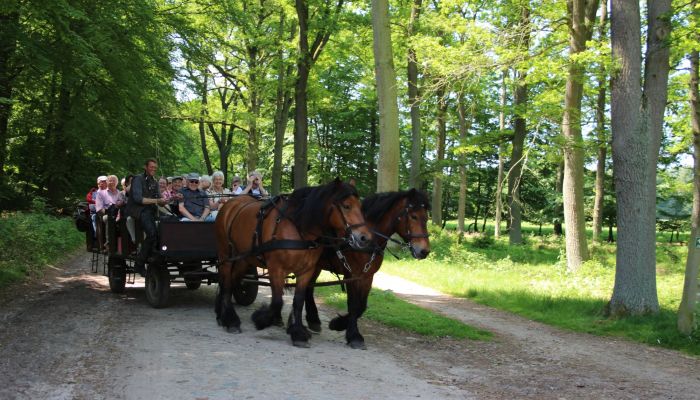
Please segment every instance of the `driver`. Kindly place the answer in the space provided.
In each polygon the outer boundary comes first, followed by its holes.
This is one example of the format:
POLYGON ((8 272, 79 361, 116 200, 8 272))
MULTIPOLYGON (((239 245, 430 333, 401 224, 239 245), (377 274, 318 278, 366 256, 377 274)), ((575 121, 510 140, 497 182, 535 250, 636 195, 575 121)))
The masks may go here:
POLYGON ((144 173, 134 177, 130 188, 127 206, 130 216, 139 221, 146 236, 134 265, 136 272, 142 275, 145 273, 145 263, 149 257, 156 253, 157 239, 157 234, 156 221, 158 214, 157 206, 164 206, 168 202, 160 197, 158 181, 154 178, 158 167, 156 159, 148 159, 144 166, 144 173))

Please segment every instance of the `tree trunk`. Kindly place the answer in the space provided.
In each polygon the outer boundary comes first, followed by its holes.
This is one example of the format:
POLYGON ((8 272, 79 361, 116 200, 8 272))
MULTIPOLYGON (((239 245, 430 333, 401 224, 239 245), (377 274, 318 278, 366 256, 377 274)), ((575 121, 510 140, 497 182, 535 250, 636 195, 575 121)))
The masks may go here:
POLYGON ((503 146, 504 148, 503 138, 505 130, 505 110, 507 93, 506 80, 508 74, 508 70, 504 68, 502 75, 502 79, 500 97, 499 128, 500 138, 499 137, 498 156, 498 164, 497 185, 495 201, 496 205, 495 216, 495 227, 494 236, 498 239, 501 234, 502 204, 502 196, 504 173, 504 165, 505 159, 503 146))
POLYGON ((380 140, 378 160, 377 191, 382 192, 397 190, 399 185, 399 160, 400 154, 397 93, 396 84, 396 78, 393 60, 388 0, 372 0, 372 19, 375 67, 379 114, 379 132, 380 140))
POLYGON ((205 118, 207 114, 208 94, 208 76, 205 70, 204 77, 204 81, 202 85, 201 100, 201 106, 199 126, 200 142, 202 153, 205 163, 208 172, 212 170, 211 162, 206 144, 205 118))
MULTIPOLYGON (((698 287, 698 269, 700 265, 700 249, 696 248, 696 239, 700 233, 700 112, 700 97, 699 93, 700 69, 699 51, 693 51, 690 55, 691 70, 690 75, 690 89, 691 127, 693 135, 694 153, 694 181, 693 206, 691 220, 691 235, 688 241, 688 251, 682 300, 678 312, 678 330, 685 335, 689 335, 697 328, 696 310, 698 287)), ((700 22, 700 14, 696 10, 695 22, 700 22)), ((695 6, 697 1, 690 3, 695 6)))
POLYGON ((299 28, 299 57, 297 63, 298 72, 295 87, 295 119, 294 142, 294 188, 300 188, 308 185, 308 120, 307 97, 308 80, 311 68, 320 55, 323 48, 330 38, 331 21, 341 11, 344 0, 337 0, 334 11, 329 8, 333 5, 329 2, 325 4, 325 8, 319 11, 320 19, 324 20, 312 43, 309 45, 309 8, 306 0, 295 0, 295 7, 297 12, 299 28))
POLYGON ((586 41, 591 38, 593 21, 598 4, 597 0, 568 0, 569 36, 569 48, 570 58, 565 93, 565 102, 562 126, 562 132, 564 139, 564 174, 563 193, 564 215, 566 230, 565 236, 567 267, 568 271, 576 271, 589 257, 587 245, 583 195, 584 177, 584 152, 583 139, 581 131, 581 103, 583 95, 583 80, 585 68, 575 57, 586 49, 586 41))
MULTIPOLYGON (((464 226, 466 203, 466 190, 467 186, 466 165, 466 155, 462 152, 459 156, 459 177, 460 181, 459 186, 458 215, 457 214, 458 226, 458 232, 461 238, 465 231, 464 226)), ((466 145, 468 130, 469 132, 471 121, 471 117, 468 121, 466 114, 466 109, 463 95, 460 95, 458 107, 459 123, 459 131, 460 145, 462 146, 466 145)))
POLYGON ((299 28, 300 35, 299 39, 300 55, 297 65, 297 75, 294 100, 295 106, 294 154, 294 187, 295 189, 307 186, 308 180, 308 163, 307 150, 308 146, 307 93, 308 80, 310 69, 310 57, 308 53, 308 32, 307 30, 308 8, 305 8, 306 12, 305 17, 299 9, 299 3, 304 3, 303 1, 297 0, 297 8, 299 16, 299 28))
MULTIPOLYGON (((592 218, 593 232, 592 240, 596 242, 600 240, 600 236, 602 232, 605 172, 607 153, 608 140, 605 129, 605 116, 606 96, 607 82, 605 78, 606 72, 602 66, 599 72, 599 77, 597 82, 598 90, 596 108, 596 122, 597 152, 597 162, 595 184, 595 192, 593 214, 592 218)), ((607 22, 607 0, 603 0, 600 7, 599 28, 599 40, 604 40, 607 22)))
POLYGON ((444 159, 446 136, 446 117, 447 103, 444 88, 440 87, 437 91, 438 102, 437 119, 438 130, 436 163, 436 167, 433 184, 432 211, 432 222, 436 225, 442 225, 442 184, 443 168, 442 163, 444 159))
MULTIPOLYGON (((282 161, 284 145, 284 140, 292 98, 291 93, 287 85, 287 81, 292 72, 292 65, 285 66, 284 51, 281 47, 278 53, 278 61, 279 63, 275 106, 274 127, 275 136, 273 165, 270 190, 271 194, 276 195, 281 192, 282 170, 282 161)), ((282 11, 278 33, 279 37, 283 37, 284 33, 286 14, 282 11)), ((290 39, 295 35, 292 32, 290 39)))
MULTIPOLYGON (((516 87, 514 93, 514 105, 516 112, 514 124, 512 144, 512 151, 508 176, 508 185, 510 217, 509 242, 512 245, 522 244, 522 234, 521 229, 522 217, 521 212, 522 208, 520 196, 520 184, 523 166, 524 144, 525 137, 527 133, 527 125, 524 115, 528 100, 528 89, 525 80, 527 73, 525 70, 516 72, 516 87)), ((529 8, 524 6, 521 12, 521 16, 520 25, 525 28, 520 50, 526 52, 529 47, 530 31, 529 8)))
MULTIPOLYGON (((49 204, 58 205, 65 194, 67 184, 70 180, 69 175, 72 171, 69 155, 72 147, 69 143, 66 128, 71 118, 71 90, 66 73, 65 68, 59 76, 57 107, 54 112, 48 115, 51 121, 46 131, 44 158, 45 165, 42 177, 45 183, 46 192, 49 204)), ((71 64, 67 61, 66 66, 71 64)))
POLYGON ((13 62, 17 41, 16 39, 19 27, 19 13, 14 12, 0 14, 0 101, 0 120, 0 188, 4 185, 5 181, 4 176, 4 168, 7 157, 7 147, 9 139, 9 120, 12 109, 12 104, 10 101, 12 96, 14 76, 15 74, 13 62))
MULTIPOLYGON (((559 202, 554 209, 555 218, 553 222, 553 231, 554 235, 559 236, 563 235, 563 228, 560 216, 561 217, 563 213, 563 205, 559 202)), ((563 194, 564 165, 564 164, 563 160, 558 163, 556 173, 555 192, 560 198, 563 194)))
MULTIPOLYGON (((421 184, 420 179, 420 173, 422 157, 421 144, 421 131, 420 108, 418 84, 418 70, 415 50, 409 46, 408 51, 407 80, 408 82, 408 97, 410 108, 412 140, 411 151, 411 166, 410 171, 409 186, 413 188, 419 188, 421 184)), ((408 36, 410 40, 414 33, 415 27, 418 22, 422 5, 422 0, 413 0, 411 15, 408 27, 408 36)))
POLYGON ((615 282, 611 299, 607 307, 610 316, 638 315, 658 312, 659 307, 656 289, 655 226, 655 172, 660 140, 660 131, 666 98, 668 67, 668 49, 664 47, 663 41, 670 31, 670 26, 659 18, 670 11, 670 0, 663 0, 649 3, 647 55, 645 68, 644 91, 640 88, 641 77, 640 18, 639 4, 620 0, 612 0, 611 38, 613 59, 619 63, 618 72, 612 82, 613 171, 617 201, 618 244, 617 248, 615 282))
POLYGON ((259 91, 256 71, 257 67, 258 51, 256 47, 251 46, 247 48, 248 55, 249 75, 249 105, 250 113, 248 117, 247 170, 252 171, 257 169, 259 157, 259 136, 257 124, 261 107, 261 102, 259 98, 259 91))

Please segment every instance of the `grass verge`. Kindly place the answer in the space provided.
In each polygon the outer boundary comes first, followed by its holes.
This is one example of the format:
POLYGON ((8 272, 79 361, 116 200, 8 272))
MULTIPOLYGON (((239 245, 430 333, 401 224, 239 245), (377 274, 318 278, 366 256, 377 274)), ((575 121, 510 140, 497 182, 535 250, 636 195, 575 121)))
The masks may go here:
MULTIPOLYGON (((459 321, 445 317, 402 300, 390 292, 373 289, 368 299, 368 307, 363 317, 394 327, 407 331, 430 337, 447 337, 459 339, 488 340, 493 336, 490 332, 474 328, 459 321)), ((333 287, 318 287, 315 291, 316 295, 322 298, 325 303, 340 310, 346 310, 346 294, 333 287)))
POLYGON ((84 234, 78 232, 70 219, 53 217, 42 213, 17 213, 0 213, 0 264, 0 288, 21 280, 28 276, 39 276, 47 265, 53 264, 62 259, 80 245, 84 239, 84 234))
POLYGON ((648 344, 680 350, 690 354, 700 355, 700 336, 684 336, 676 330, 676 312, 681 298, 684 275, 684 262, 686 247, 660 242, 657 246, 657 283, 660 311, 659 315, 616 319, 605 318, 604 309, 611 296, 614 282, 615 244, 591 244, 592 259, 575 272, 567 272, 562 237, 527 235, 523 246, 508 246, 507 238, 486 240, 481 236, 472 236, 458 243, 456 233, 432 229, 431 234, 432 252, 428 259, 418 262, 405 257, 400 260, 386 259, 381 271, 396 275, 454 296, 469 298, 478 303, 509 311, 542 322, 567 329, 599 335, 617 336, 648 344))

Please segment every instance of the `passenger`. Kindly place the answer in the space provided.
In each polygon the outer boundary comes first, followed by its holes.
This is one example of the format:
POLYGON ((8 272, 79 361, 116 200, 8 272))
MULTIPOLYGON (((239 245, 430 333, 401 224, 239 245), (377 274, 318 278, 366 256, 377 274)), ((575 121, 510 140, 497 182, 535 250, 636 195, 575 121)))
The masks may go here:
POLYGON ((121 182, 122 188, 118 202, 120 208, 119 213, 117 219, 119 222, 122 218, 126 217, 126 226, 132 242, 135 243, 135 226, 134 219, 129 215, 127 215, 127 209, 126 205, 128 204, 129 190, 134 176, 130 174, 123 178, 121 182))
MULTIPOLYGON (((118 178, 114 175, 107 176, 107 188, 98 190, 95 199, 95 204, 96 214, 102 218, 105 227, 109 216, 116 219, 117 213, 117 209, 119 202, 119 193, 117 186, 118 178)), ((109 243, 112 239, 109 234, 109 230, 107 230, 106 241, 104 245, 106 251, 109 243)))
POLYGON ((230 191, 228 188, 224 187, 224 174, 220 171, 216 171, 212 176, 212 185, 207 193, 210 197, 210 205, 212 217, 215 218, 218 213, 219 208, 229 199, 230 191))
POLYGON ((200 178, 199 190, 200 189, 206 192, 211 187, 212 181, 211 177, 207 175, 202 175, 200 178))
POLYGON ((268 197, 268 192, 264 188, 262 184, 262 175, 257 171, 252 171, 248 176, 248 185, 242 190, 242 194, 248 194, 259 199, 263 197, 268 197))
POLYGON ((161 176, 158 181, 159 185, 159 190, 161 194, 161 196, 164 200, 169 201, 171 193, 168 189, 168 182, 166 177, 161 176))
POLYGON ((179 210, 182 216, 181 221, 214 221, 210 214, 210 206, 208 197, 205 191, 204 191, 199 188, 200 178, 197 173, 191 173, 187 175, 187 187, 182 190, 183 197, 183 201, 179 203, 179 210))
POLYGON ((234 195, 241 195, 243 190, 241 186, 241 181, 240 177, 236 175, 236 176, 233 177, 231 185, 231 194, 234 195))
POLYGON ((183 176, 174 176, 172 179, 170 201, 168 207, 171 213, 178 218, 182 218, 179 209, 179 205, 183 198, 183 194, 181 193, 183 186, 183 176))
POLYGON ((148 159, 144 166, 144 173, 135 176, 130 187, 129 206, 129 212, 131 216, 140 222, 146 237, 142 244, 141 248, 134 266, 137 273, 143 275, 145 271, 145 264, 149 257, 156 254, 157 236, 156 220, 157 218, 157 206, 165 205, 166 201, 161 198, 155 175, 158 167, 156 159, 148 159))
POLYGON ((107 188, 107 176, 102 175, 97 178, 97 188, 93 188, 87 193, 86 200, 88 201, 93 229, 93 235, 97 234, 96 233, 96 212, 97 212, 95 204, 97 193, 97 191, 102 190, 107 188))

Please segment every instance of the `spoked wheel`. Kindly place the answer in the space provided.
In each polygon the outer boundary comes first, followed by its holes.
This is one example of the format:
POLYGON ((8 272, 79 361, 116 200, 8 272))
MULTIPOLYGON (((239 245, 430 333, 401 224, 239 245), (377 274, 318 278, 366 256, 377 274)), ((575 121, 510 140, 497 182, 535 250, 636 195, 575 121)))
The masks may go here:
POLYGON ((242 282, 233 288, 233 296, 237 304, 244 306, 252 304, 256 299, 258 291, 258 274, 256 266, 249 265, 245 278, 247 280, 254 280, 257 282, 242 282))
POLYGON ((169 299, 170 280, 170 276, 167 268, 158 264, 153 263, 148 266, 145 282, 146 297, 150 305, 155 308, 161 308, 166 307, 169 299))
POLYGON ((124 259, 118 258, 111 255, 108 260, 108 277, 110 290, 114 293, 123 293, 125 289, 126 281, 126 264, 124 259))

